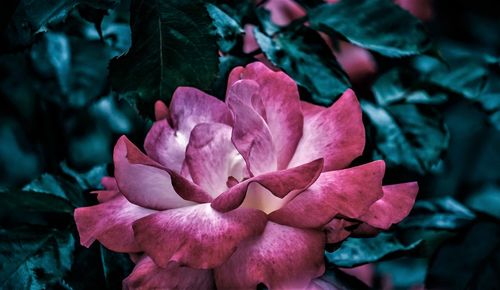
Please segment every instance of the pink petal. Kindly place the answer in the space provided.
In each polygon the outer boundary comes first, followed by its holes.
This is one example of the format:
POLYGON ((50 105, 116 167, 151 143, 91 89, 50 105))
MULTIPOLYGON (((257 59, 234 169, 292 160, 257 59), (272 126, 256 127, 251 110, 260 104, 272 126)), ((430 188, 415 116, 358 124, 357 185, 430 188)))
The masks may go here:
POLYGON ((228 125, 217 123, 206 123, 198 125, 192 130, 189 143, 186 152, 186 162, 193 181, 197 184, 212 196, 216 196, 228 189, 226 183, 229 176, 240 180, 247 176, 246 165, 242 157, 236 149, 231 140, 231 136, 232 128, 228 125))
POLYGON ((305 114, 303 135, 297 147, 295 154, 288 167, 297 166, 318 158, 325 158, 325 164, 324 171, 328 171, 340 169, 347 167, 354 159, 362 154, 365 143, 365 131, 363 126, 360 106, 353 91, 349 89, 330 107, 326 110, 320 111, 316 109, 317 114, 305 114))
POLYGON ((431 20, 433 16, 433 9, 432 0, 395 0, 395 2, 403 8, 407 10, 416 17, 420 18, 422 20, 431 20))
POLYGON ((351 233, 351 231, 347 230, 346 227, 351 226, 356 224, 356 222, 346 221, 348 220, 335 218, 323 227, 326 233, 327 238, 327 242, 328 244, 332 244, 340 242, 347 238, 351 233))
POLYGON ((95 194, 97 194, 97 198, 100 203, 106 202, 107 201, 117 196, 117 195, 121 195, 118 190, 102 190, 100 191, 95 191, 90 193, 95 194))
POLYGON ((273 0, 265 2, 264 7, 268 9, 271 13, 271 20, 276 24, 281 26, 285 26, 294 20, 306 16, 306 11, 298 4, 292 0, 273 0))
POLYGON ((142 207, 161 210, 166 209, 192 205, 193 202, 185 200, 178 195, 173 189, 170 175, 163 169, 157 167, 162 167, 146 156, 133 144, 123 135, 117 142, 115 146, 113 155, 115 170, 115 175, 120 192, 131 202, 142 207))
POLYGON ((194 269, 187 267, 183 267, 176 263, 171 263, 165 268, 160 268, 148 257, 143 257, 136 265, 133 271, 123 282, 123 290, 150 289, 160 289, 164 290, 173 289, 181 290, 200 289, 215 289, 212 274, 210 270, 204 270, 194 269))
POLYGON ((234 125, 232 135, 232 140, 235 146, 245 160, 249 170, 252 174, 257 175, 275 170, 277 166, 277 161, 276 152, 270 131, 263 118, 251 107, 242 102, 230 93, 226 100, 230 109, 234 115, 234 125))
POLYGON ((369 208, 368 212, 358 218, 360 220, 372 226, 383 229, 388 229, 391 225, 399 222, 407 216, 413 207, 418 191, 418 184, 414 181, 409 183, 405 183, 386 186, 383 187, 383 197, 377 201, 369 208))
POLYGON ((156 211, 143 208, 135 205, 127 201, 121 194, 111 199, 98 205, 87 207, 83 207, 75 209, 74 216, 80 237, 80 242, 83 246, 88 247, 97 239, 100 242, 107 248, 113 251, 120 252, 137 252, 141 250, 135 240, 132 228, 132 223, 138 219, 156 212, 156 211))
POLYGON ((163 119, 169 118, 169 112, 168 108, 165 104, 165 103, 159 100, 155 102, 154 107, 155 114, 155 118, 157 121, 163 119))
POLYGON ((117 190, 118 188, 115 177, 105 176, 101 178, 101 183, 106 190, 117 190))
POLYGON ((260 234, 264 228, 267 220, 266 215, 261 211, 241 208, 227 213, 220 213, 212 209, 208 203, 199 205, 163 211, 135 222, 133 226, 137 242, 141 245, 142 249, 161 267, 167 267, 170 262, 174 261, 190 267, 208 269, 218 266, 228 259, 242 240, 260 234))
POLYGON ((385 165, 383 161, 376 161, 370 163, 355 167, 342 170, 324 172, 319 176, 318 180, 307 189, 298 195, 281 208, 269 215, 269 219, 277 223, 304 228, 320 228, 329 222, 338 214, 351 218, 356 218, 365 213, 372 204, 382 197, 382 179, 384 175, 385 165))
POLYGON ((223 123, 230 125, 232 122, 230 113, 225 103, 197 89, 188 87, 180 87, 173 93, 170 109, 171 125, 166 118, 155 122, 146 138, 144 146, 147 153, 151 158, 157 161, 166 167, 175 171, 180 172, 184 159, 184 155, 191 131, 197 124, 214 122, 223 123))
POLYGON ((321 231, 299 229, 268 222, 262 235, 242 243, 228 261, 215 270, 215 278, 217 287, 221 289, 255 289, 259 283, 264 283, 268 289, 303 289, 315 278, 322 275, 324 271, 323 249, 324 241, 324 235, 321 231))
MULTIPOLYGON (((217 197, 212 203, 213 208, 221 212, 225 212, 233 210, 245 202, 251 202, 255 198, 260 200, 254 203, 262 204, 268 207, 271 202, 271 197, 277 197, 281 199, 287 197, 285 201, 290 199, 307 188, 317 180, 321 173, 323 166, 323 159, 318 159, 306 164, 294 168, 272 172, 254 177, 233 186, 228 190, 217 197), (259 184, 270 192, 264 196, 250 196, 257 193, 249 191, 249 187, 253 183, 259 184)), ((264 208, 258 207, 266 212, 271 212, 264 208)))
POLYGON ((248 65, 244 68, 237 68, 232 71, 230 75, 228 84, 229 92, 237 80, 251 80, 256 82, 259 87, 257 95, 262 102, 265 114, 256 109, 265 120, 271 134, 273 143, 277 153, 277 161, 278 169, 282 169, 286 168, 292 157, 302 136, 303 120, 298 89, 296 83, 288 76, 282 72, 272 70, 262 63, 256 62, 248 65))
POLYGON ((358 83, 364 80, 368 77, 374 75, 377 71, 377 66, 373 56, 369 51, 365 49, 346 42, 341 42, 340 51, 334 51, 338 61, 349 77, 354 83, 358 83))

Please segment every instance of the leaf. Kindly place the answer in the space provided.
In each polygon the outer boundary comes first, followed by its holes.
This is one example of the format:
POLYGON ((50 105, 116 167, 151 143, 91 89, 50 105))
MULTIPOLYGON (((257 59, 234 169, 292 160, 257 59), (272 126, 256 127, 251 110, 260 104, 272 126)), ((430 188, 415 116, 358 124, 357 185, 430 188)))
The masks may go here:
POLYGON ((433 289, 498 289, 500 282, 497 275, 500 271, 500 227, 498 223, 488 222, 481 222, 474 225, 462 235, 450 240, 442 246, 433 258, 429 266, 428 274, 426 278, 426 288, 433 289))
POLYGON ((398 227, 405 228, 437 230, 456 230, 468 224, 475 219, 474 213, 464 206, 450 197, 446 197, 444 198, 429 200, 421 200, 417 201, 409 216, 398 225, 398 227))
POLYGON ((382 233, 372 238, 356 238, 350 237, 342 243, 338 249, 331 253, 325 252, 326 257, 328 262, 340 267, 353 267, 369 263, 380 261, 390 257, 406 255, 417 249, 421 242, 421 240, 416 241, 408 245, 404 245, 393 235, 386 233, 382 233))
POLYGON ((207 10, 211 18, 216 29, 216 33, 218 37, 218 44, 219 48, 222 52, 226 53, 233 49, 237 43, 239 38, 243 35, 244 31, 240 26, 238 22, 216 6, 212 4, 207 4, 207 10))
POLYGON ((412 287, 419 285, 423 285, 425 280, 426 273, 428 261, 426 259, 418 258, 413 258, 406 257, 397 259, 385 261, 376 264, 377 271, 382 277, 386 276, 391 278, 391 284, 394 288, 392 289, 413 289, 412 287))
POLYGON ((17 5, 13 14, 9 21, 5 30, 1 29, 0 40, 0 52, 10 52, 24 48, 31 44, 35 34, 45 30, 46 25, 53 22, 62 21, 70 11, 78 5, 84 3, 94 8, 105 9, 110 9, 116 6, 120 2, 117 0, 108 0, 104 1, 92 0, 49 0, 45 1, 27 0, 20 0, 17 5))
POLYGON ((74 239, 70 232, 64 232, 45 228, 31 227, 29 228, 0 229, 0 259, 2 262, 0 265, 0 288, 5 289, 34 289, 34 290, 51 288, 50 285, 59 281, 66 272, 71 268, 72 260, 72 255, 74 248, 74 239))
POLYGON ((379 153, 389 166, 403 167, 421 174, 431 171, 433 166, 439 161, 449 142, 449 133, 441 119, 435 111, 425 110, 412 104, 407 104, 395 105, 384 108, 374 105, 366 101, 362 101, 361 105, 364 112, 368 117, 374 128, 373 138, 376 145, 376 158, 379 153))
POLYGON ((106 164, 98 165, 85 172, 79 172, 69 167, 66 162, 61 162, 61 168, 64 173, 72 177, 77 183, 82 190, 96 189, 101 187, 101 178, 107 175, 107 168, 106 164))
POLYGON ((275 65, 283 70, 299 84, 305 88, 311 93, 313 101, 318 104, 325 105, 329 105, 335 101, 350 85, 347 76, 338 63, 328 47, 318 33, 307 27, 303 26, 294 31, 287 31, 277 34, 273 37, 267 36, 256 29, 254 32, 255 37, 260 47, 269 60, 275 65))
POLYGON ((311 28, 323 31, 335 37, 338 33, 348 41, 358 46, 372 50, 389 57, 401 57, 420 54, 429 50, 432 45, 429 37, 420 21, 404 10, 389 0, 352 0, 348 1, 341 1, 335 4, 323 4, 312 9, 308 12, 311 28))
POLYGON ((101 245, 100 248, 101 258, 103 270, 104 278, 106 285, 107 289, 119 289, 122 285, 122 280, 126 278, 131 272, 134 266, 128 254, 122 253, 118 253, 112 252, 108 250, 101 245))
POLYGON ((469 195, 465 202, 465 204, 474 210, 480 212, 485 213, 500 219, 500 189, 497 185, 489 184, 480 189, 477 189, 478 192, 469 195))
POLYGON ((0 205, 2 214, 9 212, 25 212, 58 213, 71 214, 74 208, 67 199, 55 195, 31 191, 21 191, 2 189, 0 192, 0 205))
POLYGON ((212 21, 205 7, 198 2, 174 0, 148 0, 144 1, 133 0, 131 6, 132 45, 128 53, 112 60, 110 64, 110 78, 113 89, 120 93, 130 102, 137 105, 139 111, 153 117, 153 104, 157 99, 169 100, 175 89, 180 86, 192 86, 202 90, 209 90, 217 75, 218 69, 218 57, 216 39, 212 29, 212 21))
POLYGON ((60 177, 45 173, 41 176, 33 181, 22 188, 23 191, 31 191, 43 194, 51 195, 59 197, 68 201, 75 207, 81 206, 85 204, 85 202, 82 196, 83 189, 75 184, 60 177))
POLYGON ((397 69, 392 69, 380 76, 373 84, 372 89, 376 100, 379 105, 384 106, 396 103, 403 102, 417 104, 423 104, 430 105, 441 104, 447 101, 447 95, 440 93, 429 94, 429 92, 425 91, 423 86, 416 82, 415 77, 415 73, 411 71, 406 71, 395 68, 397 69))

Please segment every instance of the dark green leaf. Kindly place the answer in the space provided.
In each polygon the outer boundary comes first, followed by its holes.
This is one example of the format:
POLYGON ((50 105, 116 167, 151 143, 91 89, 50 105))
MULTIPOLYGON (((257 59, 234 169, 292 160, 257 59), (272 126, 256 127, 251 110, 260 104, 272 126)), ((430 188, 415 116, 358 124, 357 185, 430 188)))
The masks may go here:
POLYGON ((369 49, 390 57, 400 57, 419 54, 423 53, 431 48, 431 42, 421 22, 410 14, 389 0, 351 0, 349 1, 341 1, 335 4, 324 4, 315 8, 310 10, 308 14, 310 22, 312 28, 326 32, 334 36, 339 34, 353 44, 369 49))
POLYGON ((406 104, 390 106, 385 108, 378 107, 366 101, 362 101, 363 112, 367 115, 374 127, 374 141, 376 145, 376 153, 381 155, 389 166, 401 166, 421 174, 425 172, 431 171, 433 166, 439 161, 441 156, 448 145, 449 139, 449 134, 439 115, 434 111, 424 109, 411 104, 406 104))
POLYGON ((296 81, 300 85, 306 88, 311 94, 314 102, 323 105, 329 105, 337 99, 340 94, 350 87, 348 79, 328 47, 318 33, 309 28, 303 26, 294 31, 287 31, 277 34, 272 38, 264 34, 257 30, 254 32, 257 42, 267 57, 273 64, 282 69, 296 81))
POLYGON ((137 105, 140 110, 150 116, 153 116, 153 104, 157 99, 169 100, 174 90, 179 86, 192 86, 204 90, 208 90, 217 76, 218 68, 218 57, 216 39, 212 26, 212 21, 205 7, 200 2, 173 0, 163 0, 159 1, 151 0, 142 1, 138 0, 133 0, 131 6, 131 13, 132 45, 128 53, 111 61, 110 66, 110 79, 114 90, 125 95, 130 102, 137 105))
POLYGON ((385 261, 376 264, 377 272, 383 276, 389 276, 391 279, 391 285, 393 285, 394 289, 410 289, 418 285, 424 285, 428 261, 426 259, 418 258, 410 258, 406 257, 402 258, 393 260, 385 261))
POLYGON ((0 265, 0 289, 47 289, 54 283, 59 281, 66 272, 70 269, 72 262, 72 255, 74 248, 74 240, 71 232, 63 232, 52 229, 29 227, 31 228, 5 229, 0 229, 0 259, 2 262, 0 265))
POLYGON ((213 25, 215 26, 218 39, 218 45, 220 50, 225 53, 229 52, 237 43, 239 38, 243 35, 244 31, 240 26, 238 22, 232 18, 227 14, 216 6, 211 4, 207 4, 207 9, 209 14, 213 21, 213 25))
POLYGON ((108 0, 104 1, 92 0, 49 0, 45 1, 27 0, 21 0, 17 5, 15 11, 10 20, 5 30, 1 30, 0 39, 0 52, 11 51, 23 48, 30 45, 35 34, 45 30, 47 25, 52 22, 62 21, 71 10, 79 4, 86 4, 94 8, 105 9, 109 9, 114 7, 120 2, 117 0, 108 0))
POLYGON ((71 182, 60 177, 48 174, 43 174, 42 176, 36 179, 27 185, 23 187, 22 191, 30 191, 37 192, 41 194, 45 194, 52 195, 59 197, 68 201, 75 207, 81 206, 85 204, 84 200, 82 196, 83 189, 71 182))
POLYGON ((495 185, 491 184, 477 190, 478 192, 474 193, 468 197, 466 201, 466 205, 475 210, 481 212, 491 215, 500 219, 500 188, 495 185))
POLYGON ((470 223, 475 217, 474 213, 450 197, 443 198, 432 200, 423 200, 417 201, 410 215, 397 226, 404 228, 417 228, 435 230, 453 230, 458 229, 470 223))
POLYGON ((426 280, 426 288, 435 289, 498 289, 500 286, 500 280, 498 274, 500 271, 500 227, 498 223, 482 222, 474 225, 464 233, 466 235, 460 235, 443 245, 431 261, 426 280))
POLYGON ((419 87, 415 82, 415 76, 414 72, 405 72, 399 69, 392 69, 379 77, 375 82, 372 87, 373 92, 376 100, 379 105, 384 106, 403 101, 408 103, 419 104, 427 104, 431 105, 444 103, 447 99, 446 95, 437 93, 431 94, 419 87))
POLYGON ((402 244, 397 238, 390 234, 386 233, 382 233, 377 236, 372 238, 349 238, 342 243, 339 249, 331 253, 325 252, 326 257, 328 262, 340 267, 353 267, 382 260, 391 257, 405 255, 417 249, 421 242, 420 240, 408 245, 402 244))
POLYGON ((0 192, 0 205, 2 213, 11 212, 38 212, 45 213, 43 212, 56 213, 72 213, 74 208, 67 199, 53 194, 30 191, 13 191, 2 189, 0 192))
POLYGON ((128 254, 118 253, 112 252, 108 250, 101 245, 100 247, 104 278, 108 289, 120 289, 122 280, 126 278, 131 272, 134 266, 128 254))
POLYGON ((61 168, 64 173, 72 177, 77 183, 82 190, 95 189, 101 187, 101 179, 107 174, 107 170, 106 165, 98 165, 92 168, 86 172, 79 172, 69 167, 66 162, 61 162, 61 168))

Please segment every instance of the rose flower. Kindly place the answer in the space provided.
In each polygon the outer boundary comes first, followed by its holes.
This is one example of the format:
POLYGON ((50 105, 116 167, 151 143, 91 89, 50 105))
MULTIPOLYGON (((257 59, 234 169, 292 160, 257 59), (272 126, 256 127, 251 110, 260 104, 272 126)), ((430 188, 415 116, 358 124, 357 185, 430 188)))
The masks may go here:
POLYGON ((324 273, 324 249, 327 244, 339 243, 354 231, 359 233, 388 228, 403 219, 409 212, 414 202, 418 188, 416 183, 381 186, 385 168, 383 160, 353 167, 349 164, 364 151, 365 135, 360 106, 353 91, 347 90, 329 109, 300 101, 297 87, 293 80, 282 72, 272 71, 261 63, 253 63, 243 67, 237 67, 230 73, 225 103, 194 88, 180 87, 174 92, 169 109, 161 101, 155 105, 156 119, 144 142, 145 155, 123 135, 114 148, 114 176, 102 179, 105 190, 97 192, 100 204, 76 209, 75 216, 82 246, 89 246, 96 240, 112 251, 129 253, 136 263, 134 270, 123 282, 124 289, 253 289, 261 282, 271 289, 323 289, 325 281, 316 279, 324 273))

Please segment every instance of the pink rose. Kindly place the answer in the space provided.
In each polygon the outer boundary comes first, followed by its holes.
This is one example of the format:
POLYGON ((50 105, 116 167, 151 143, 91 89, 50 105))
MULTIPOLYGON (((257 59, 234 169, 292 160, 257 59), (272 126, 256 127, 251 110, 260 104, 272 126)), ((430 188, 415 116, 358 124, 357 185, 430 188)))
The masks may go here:
POLYGON ((357 225, 359 231, 386 229, 406 216, 413 205, 418 188, 416 183, 381 186, 385 169, 383 160, 347 168, 354 159, 362 154, 366 142, 360 107, 353 91, 349 90, 328 109, 300 101, 295 82, 282 72, 272 71, 261 63, 252 63, 245 67, 236 67, 230 75, 225 103, 194 88, 180 87, 175 91, 169 109, 161 101, 155 105, 157 119, 146 137, 144 154, 124 136, 119 139, 114 150, 115 178, 103 178, 104 191, 97 192, 100 205, 75 209, 75 217, 82 245, 89 247, 96 239, 110 250, 132 254, 137 265, 124 283, 125 289, 170 289, 255 288, 260 282, 272 289, 321 289, 321 282, 315 279, 324 273, 323 251, 326 243, 338 243, 347 237, 357 225))

